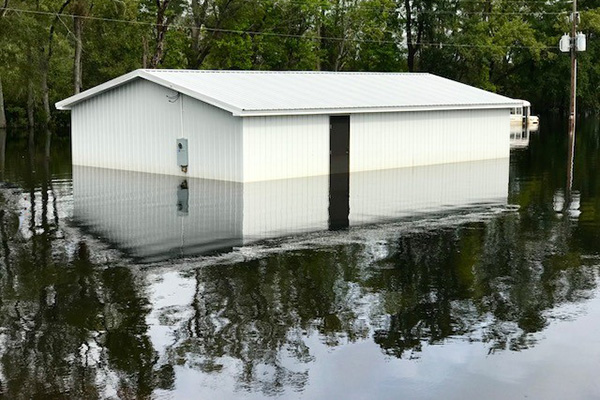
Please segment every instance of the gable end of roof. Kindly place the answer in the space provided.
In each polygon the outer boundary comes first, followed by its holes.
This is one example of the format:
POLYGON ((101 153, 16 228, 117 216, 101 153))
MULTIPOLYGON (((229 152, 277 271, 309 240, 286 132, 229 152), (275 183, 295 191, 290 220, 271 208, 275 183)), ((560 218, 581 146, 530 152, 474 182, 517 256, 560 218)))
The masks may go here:
POLYGON ((149 73, 142 69, 138 69, 80 93, 67 98, 54 104, 57 110, 71 110, 74 106, 91 98, 119 87, 137 79, 143 79, 173 90, 181 93, 193 98, 230 112, 235 115, 241 114, 243 110, 231 105, 188 89, 188 88, 175 84, 149 73))

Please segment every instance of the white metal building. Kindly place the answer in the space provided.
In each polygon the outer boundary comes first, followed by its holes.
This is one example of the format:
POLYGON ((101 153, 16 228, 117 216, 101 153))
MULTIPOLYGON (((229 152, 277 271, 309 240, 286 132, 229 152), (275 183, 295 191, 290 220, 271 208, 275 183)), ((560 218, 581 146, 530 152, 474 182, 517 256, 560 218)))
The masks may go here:
POLYGON ((413 73, 268 72, 255 71, 137 70, 57 103, 57 109, 72 111, 72 146, 73 164, 79 165, 239 182, 247 182, 396 168, 509 157, 510 108, 522 106, 522 102, 429 74, 413 73))

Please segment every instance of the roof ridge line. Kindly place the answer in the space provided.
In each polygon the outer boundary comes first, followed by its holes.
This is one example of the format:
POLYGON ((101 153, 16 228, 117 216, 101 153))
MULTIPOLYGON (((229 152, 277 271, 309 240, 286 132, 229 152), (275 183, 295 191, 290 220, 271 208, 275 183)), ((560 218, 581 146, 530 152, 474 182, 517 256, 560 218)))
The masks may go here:
POLYGON ((150 73, 159 73, 163 72, 174 73, 205 73, 228 74, 282 74, 322 75, 400 75, 434 75, 427 72, 396 72, 374 71, 312 71, 308 70, 286 71, 260 70, 204 70, 182 69, 139 69, 139 71, 150 73))

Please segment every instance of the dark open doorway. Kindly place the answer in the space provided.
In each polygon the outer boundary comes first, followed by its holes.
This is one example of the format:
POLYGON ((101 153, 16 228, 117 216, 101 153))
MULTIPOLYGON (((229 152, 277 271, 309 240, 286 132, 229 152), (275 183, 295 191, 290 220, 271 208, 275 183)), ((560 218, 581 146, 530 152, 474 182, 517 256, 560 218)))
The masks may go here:
POLYGON ((350 116, 330 116, 330 165, 329 188, 329 230, 335 230, 349 227, 349 150, 350 128, 350 116))
POLYGON ((350 123, 350 116, 330 116, 330 174, 345 173, 349 173, 349 145, 350 123))

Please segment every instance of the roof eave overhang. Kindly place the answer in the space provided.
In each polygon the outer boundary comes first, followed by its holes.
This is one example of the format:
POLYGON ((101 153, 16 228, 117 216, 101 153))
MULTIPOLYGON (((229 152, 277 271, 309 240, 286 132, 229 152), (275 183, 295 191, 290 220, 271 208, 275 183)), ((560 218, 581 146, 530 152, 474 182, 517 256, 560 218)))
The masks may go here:
POLYGON ((109 81, 56 103, 55 106, 57 110, 70 110, 75 106, 80 103, 98 95, 123 85, 131 81, 139 78, 148 80, 162 86, 181 93, 193 98, 230 112, 234 115, 240 114, 243 110, 227 103, 225 103, 211 97, 202 95, 183 86, 178 85, 156 76, 143 70, 136 70, 129 73, 109 81))
POLYGON ((181 93, 190 97, 230 112, 234 115, 242 112, 243 110, 228 103, 223 102, 209 96, 206 96, 199 93, 191 90, 183 86, 175 84, 169 81, 148 73, 141 71, 142 75, 140 77, 144 78, 160 85, 181 93))
POLYGON ((523 106, 523 101, 515 101, 515 102, 480 104, 436 105, 426 106, 409 106, 387 107, 364 107, 342 108, 301 109, 262 110, 242 110, 239 112, 232 112, 234 116, 245 117, 277 116, 298 115, 325 115, 348 114, 377 113, 404 112, 444 111, 471 110, 496 109, 508 109, 523 106))
POLYGON ((275 109, 262 109, 246 110, 191 90, 183 86, 175 84, 145 70, 136 70, 56 103, 55 105, 58 110, 68 110, 80 103, 139 78, 153 82, 157 84, 232 113, 235 116, 243 117, 301 115, 343 114, 376 113, 423 111, 468 110, 481 109, 505 109, 524 106, 522 100, 507 101, 499 103, 477 104, 458 104, 436 105, 410 106, 376 107, 323 108, 275 109))
POLYGON ((130 81, 139 77, 140 77, 141 70, 136 70, 106 82, 93 88, 87 90, 78 94, 74 95, 56 103, 55 103, 56 110, 70 110, 74 106, 90 98, 120 86, 130 81))

